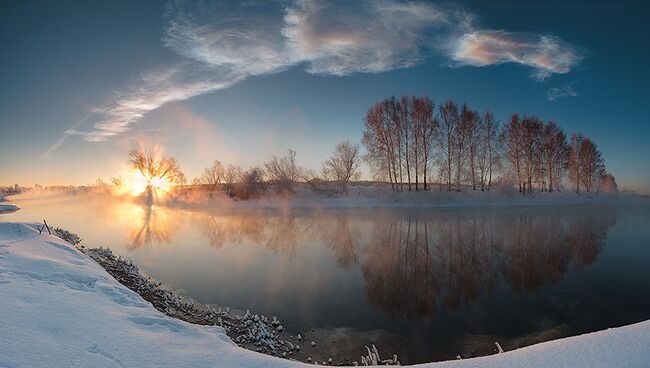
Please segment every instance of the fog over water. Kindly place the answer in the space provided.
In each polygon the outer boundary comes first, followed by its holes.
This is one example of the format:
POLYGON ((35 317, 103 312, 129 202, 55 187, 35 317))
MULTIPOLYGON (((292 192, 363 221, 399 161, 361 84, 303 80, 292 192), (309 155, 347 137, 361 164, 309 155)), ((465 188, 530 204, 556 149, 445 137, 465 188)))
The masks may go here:
POLYGON ((315 329, 314 335, 333 352, 373 343, 384 353, 397 353, 404 364, 493 353, 495 340, 507 350, 547 340, 627 324, 650 318, 650 279, 646 273, 649 265, 650 209, 647 203, 476 209, 231 209, 194 211, 156 205, 148 206, 103 195, 14 196, 11 201, 22 208, 16 213, 0 215, 0 221, 43 221, 79 233, 86 247, 107 246, 138 264, 143 271, 185 295, 205 303, 242 309, 281 319, 290 334, 315 329))

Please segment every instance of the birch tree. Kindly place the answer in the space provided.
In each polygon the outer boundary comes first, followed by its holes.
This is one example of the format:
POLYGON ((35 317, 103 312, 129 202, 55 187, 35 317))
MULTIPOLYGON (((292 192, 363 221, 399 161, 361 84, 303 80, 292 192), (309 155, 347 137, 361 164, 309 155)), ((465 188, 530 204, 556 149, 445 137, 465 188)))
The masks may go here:
POLYGON ((478 167, 480 179, 481 191, 490 190, 492 184, 493 176, 500 165, 501 155, 501 150, 503 146, 503 142, 502 137, 499 132, 499 125, 490 111, 486 111, 479 123, 479 142, 478 167))
MULTIPOLYGON (((435 136, 438 130, 438 120, 434 118, 434 103, 429 97, 413 97, 413 103, 412 116, 414 136, 415 141, 413 146, 417 147, 416 152, 415 170, 422 173, 423 189, 428 191, 428 172, 432 162, 432 158, 434 147, 435 136)), ((418 186, 417 175, 416 177, 416 191, 418 186)))
POLYGON ((436 141, 438 150, 438 158, 439 166, 444 178, 447 190, 451 191, 452 187, 452 176, 454 168, 454 164, 456 155, 457 136, 459 121, 458 108, 455 102, 448 101, 440 106, 439 115, 439 133, 436 137, 436 141))
POLYGON ((564 169, 566 165, 568 148, 566 141, 566 136, 563 131, 555 122, 551 121, 544 126, 542 140, 542 158, 544 166, 544 171, 547 178, 547 190, 550 192, 554 190, 559 190, 564 169))
POLYGON ((517 183, 519 192, 524 192, 522 163, 523 159, 522 146, 522 126, 518 114, 514 113, 511 117, 510 121, 505 127, 503 134, 505 146, 505 156, 508 162, 511 171, 517 183))

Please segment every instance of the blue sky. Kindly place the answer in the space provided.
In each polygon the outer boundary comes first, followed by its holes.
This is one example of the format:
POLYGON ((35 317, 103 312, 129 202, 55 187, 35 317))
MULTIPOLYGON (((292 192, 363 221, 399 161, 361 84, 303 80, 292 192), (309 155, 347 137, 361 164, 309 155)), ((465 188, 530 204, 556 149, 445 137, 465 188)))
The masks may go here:
POLYGON ((647 66, 650 59, 648 5, 630 1, 552 1, 414 2, 388 0, 331 3, 303 1, 284 1, 256 3, 173 1, 50 2, 4 1, 0 4, 0 36, 4 45, 0 65, 0 184, 83 184, 110 177, 125 163, 127 149, 142 142, 159 144, 178 159, 191 178, 214 159, 245 165, 257 164, 290 148, 297 150, 300 164, 316 168, 341 139, 360 140, 363 115, 374 102, 392 95, 429 95, 437 104, 449 99, 468 103, 478 110, 491 109, 502 122, 513 112, 533 114, 545 120, 556 120, 567 132, 580 131, 594 140, 602 150, 608 167, 622 186, 650 192, 650 175, 645 159, 649 154, 650 131, 645 110, 650 79, 647 66))

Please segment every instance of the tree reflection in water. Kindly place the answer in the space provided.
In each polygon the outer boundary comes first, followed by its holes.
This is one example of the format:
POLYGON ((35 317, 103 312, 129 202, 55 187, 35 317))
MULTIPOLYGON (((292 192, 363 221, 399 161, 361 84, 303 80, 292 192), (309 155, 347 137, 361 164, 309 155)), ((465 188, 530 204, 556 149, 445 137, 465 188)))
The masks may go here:
MULTIPOLYGON (((253 308, 270 308, 266 312, 293 319, 292 325, 311 328, 332 328, 345 326, 347 336, 362 345, 377 343, 413 362, 425 361, 434 357, 448 359, 457 355, 472 356, 492 353, 496 340, 509 349, 585 331, 585 327, 571 324, 576 317, 564 307, 585 299, 544 295, 544 286, 559 284, 570 270, 581 270, 594 264, 602 251, 609 229, 618 219, 614 209, 578 207, 491 210, 296 210, 290 211, 254 210, 231 210, 220 212, 186 211, 161 207, 136 207, 129 212, 129 236, 132 248, 172 242, 182 248, 186 238, 199 234, 207 247, 188 250, 197 254, 188 258, 198 269, 180 287, 199 299, 203 297, 253 308), (207 286, 196 282, 197 278, 208 281, 207 286), (173 239, 182 227, 184 236, 173 239), (336 283, 340 280, 347 282, 343 288, 336 283), (227 291, 234 284, 236 292, 227 291)), ((164 266, 173 270, 177 267, 175 254, 164 266)))
POLYGON ((129 240, 128 249, 135 249, 143 246, 148 247, 159 244, 169 244, 180 227, 182 217, 175 214, 171 210, 161 206, 149 205, 145 205, 141 206, 133 204, 129 204, 129 209, 123 212, 128 222, 128 231, 127 235, 129 240))
POLYGON ((366 294, 368 301, 383 310, 392 314, 429 314, 434 312, 436 308, 436 297, 439 293, 441 285, 436 275, 436 269, 440 270, 440 260, 433 257, 433 244, 429 243, 429 229, 430 223, 407 219, 400 219, 376 225, 371 239, 364 251, 367 256, 362 268, 364 278, 366 282, 366 294))
POLYGON ((318 222, 318 231, 322 238, 325 245, 333 251, 338 265, 347 270, 353 265, 358 263, 358 259, 357 249, 360 237, 360 230, 352 227, 348 218, 339 216, 327 216, 318 222))
POLYGON ((268 222, 269 218, 264 216, 232 214, 233 215, 217 215, 208 213, 204 214, 202 213, 192 217, 192 221, 197 225, 200 231, 212 247, 219 249, 229 243, 250 243, 257 244, 264 243, 268 230, 268 222))
POLYGON ((302 242, 311 242, 314 237, 322 238, 324 244, 334 252, 338 264, 346 270, 358 262, 357 249, 360 230, 351 228, 347 217, 327 216, 305 216, 298 214, 271 214, 260 211, 242 213, 235 213, 219 215, 202 213, 191 218, 211 246, 220 249, 226 244, 258 244, 279 253, 285 253, 292 257, 302 242))
POLYGON ((233 213, 221 215, 200 213, 192 217, 193 222, 197 225, 200 231, 208 241, 210 245, 216 248, 221 248, 226 244, 260 244, 276 252, 287 254, 291 257, 295 256, 296 248, 301 242, 306 241, 313 219, 289 214, 277 215, 271 215, 260 212, 255 211, 242 213, 233 213))
POLYGON ((491 217, 486 216, 443 218, 424 220, 410 218, 390 220, 376 226, 372 240, 365 248, 368 257, 362 266, 368 301, 385 312, 406 317, 431 316, 441 305, 452 310, 464 303, 470 303, 479 297, 492 295, 500 279, 509 284, 514 292, 531 291, 544 285, 558 282, 572 265, 578 270, 592 264, 597 258, 603 246, 608 230, 616 221, 616 213, 604 214, 573 214, 565 217, 555 213, 533 216, 520 214, 491 217))
POLYGON ((501 211, 496 214, 457 212, 431 213, 395 211, 379 216, 354 217, 354 213, 335 211, 290 212, 238 211, 221 214, 200 212, 174 213, 162 207, 136 206, 132 213, 133 224, 129 231, 132 248, 158 243, 169 243, 181 224, 180 218, 189 218, 191 224, 195 225, 211 246, 220 249, 228 244, 264 247, 293 259, 303 245, 320 242, 330 249, 338 266, 346 270, 357 266, 361 268, 367 301, 395 318, 431 317, 441 308, 451 310, 480 298, 493 295, 501 283, 509 286, 515 293, 526 292, 560 281, 571 266, 579 270, 594 263, 601 250, 609 228, 616 222, 616 212, 593 213, 589 211, 560 209, 543 211, 501 211))

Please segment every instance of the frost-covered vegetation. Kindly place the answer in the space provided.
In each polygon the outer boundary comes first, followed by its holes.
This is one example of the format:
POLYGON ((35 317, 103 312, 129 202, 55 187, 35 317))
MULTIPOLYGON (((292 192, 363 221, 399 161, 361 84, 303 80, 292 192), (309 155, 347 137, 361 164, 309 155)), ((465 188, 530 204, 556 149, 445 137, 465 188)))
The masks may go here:
POLYGON ((361 365, 367 366, 388 365, 400 365, 397 355, 393 355, 392 358, 386 359, 381 359, 380 355, 375 345, 372 345, 372 348, 366 347, 367 355, 361 357, 361 365))
MULTIPOLYGON (((252 313, 248 310, 243 314, 237 313, 229 308, 215 307, 198 303, 189 298, 180 296, 153 279, 143 274, 133 262, 116 255, 109 248, 86 248, 82 246, 77 246, 80 250, 98 263, 119 282, 135 292, 161 312, 168 316, 192 323, 203 325, 222 327, 227 335, 239 346, 262 353, 283 358, 299 359, 308 353, 301 353, 302 339, 300 335, 292 336, 286 333, 284 327, 274 315, 271 319, 266 316, 252 313)), ((373 350, 368 350, 368 356, 360 356, 361 365, 391 365, 398 364, 397 355, 393 355, 392 359, 380 359, 377 349, 373 346, 373 350)), ((77 235, 56 227, 53 231, 62 239, 71 244, 77 245, 81 242, 77 235)), ((321 364, 330 366, 334 359, 330 358, 321 364)), ((311 357, 306 356, 305 361, 311 363, 311 357)), ((340 364, 347 362, 339 360, 335 361, 340 364)), ((358 365, 357 361, 346 363, 358 365)))
POLYGON ((56 228, 53 228, 53 232, 60 238, 65 241, 75 246, 80 244, 81 242, 81 238, 76 234, 70 232, 64 229, 58 227, 54 227, 56 228))
POLYGON ((1 202, 5 199, 2 197, 6 196, 19 194, 26 190, 26 188, 21 187, 17 184, 16 184, 12 186, 0 186, 0 202, 1 202))
POLYGON ((100 264, 104 269, 121 283, 137 293, 166 315, 192 323, 215 326, 221 326, 232 340, 240 346, 271 355, 285 357, 293 355, 300 347, 282 339, 283 327, 275 316, 270 320, 266 316, 252 315, 249 310, 242 316, 235 313, 228 307, 224 308, 215 308, 211 306, 196 303, 191 299, 177 295, 173 291, 162 286, 162 284, 141 273, 137 266, 131 260, 127 260, 117 256, 108 248, 95 248, 91 249, 80 247, 79 249, 100 264))

